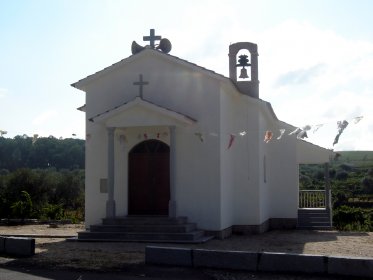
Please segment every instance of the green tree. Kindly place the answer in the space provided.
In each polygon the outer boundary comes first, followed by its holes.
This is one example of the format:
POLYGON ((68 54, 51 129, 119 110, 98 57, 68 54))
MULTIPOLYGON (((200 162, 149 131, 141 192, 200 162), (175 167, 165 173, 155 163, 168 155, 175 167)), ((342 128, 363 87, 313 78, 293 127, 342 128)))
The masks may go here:
POLYGON ((21 168, 42 168, 44 169, 53 167, 57 169, 83 169, 85 161, 85 141, 80 139, 74 139, 70 138, 64 139, 58 139, 52 136, 35 138, 24 135, 21 136, 17 135, 13 139, 9 138, 0 137, 0 169, 7 169, 11 171, 21 168))
POLYGON ((25 191, 21 191, 21 193, 20 200, 17 201, 12 204, 11 208, 13 212, 14 217, 19 218, 23 220, 26 218, 31 218, 32 215, 33 205, 30 195, 25 191))
POLYGON ((369 194, 373 194, 373 177, 364 177, 362 180, 363 189, 364 193, 369 194))
POLYGON ((349 175, 348 172, 344 171, 339 171, 338 173, 337 171, 336 178, 338 180, 345 180, 347 179, 349 175))

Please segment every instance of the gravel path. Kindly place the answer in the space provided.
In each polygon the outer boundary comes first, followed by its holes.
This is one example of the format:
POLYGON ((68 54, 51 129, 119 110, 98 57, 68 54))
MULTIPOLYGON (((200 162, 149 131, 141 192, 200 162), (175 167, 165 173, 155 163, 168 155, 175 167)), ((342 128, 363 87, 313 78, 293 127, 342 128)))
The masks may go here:
MULTIPOLYGON (((299 230, 283 231, 276 230, 256 235, 238 236, 236 235, 224 240, 212 240, 204 244, 192 245, 170 244, 161 244, 165 246, 199 248, 223 250, 282 252, 343 256, 352 256, 373 258, 373 232, 368 233, 328 231, 303 231, 299 230)), ((36 255, 31 258, 21 259, 15 259, 0 257, 0 263, 21 263, 60 268, 81 268, 93 270, 120 269, 136 264, 144 263, 144 255, 145 247, 148 243, 122 242, 118 243, 106 242, 95 243, 87 242, 66 242, 64 238, 36 238, 36 255)), ((26 226, 0 226, 0 235, 18 234, 33 235, 73 236, 84 229, 84 225, 60 225, 56 228, 51 228, 47 225, 30 225, 26 226)))

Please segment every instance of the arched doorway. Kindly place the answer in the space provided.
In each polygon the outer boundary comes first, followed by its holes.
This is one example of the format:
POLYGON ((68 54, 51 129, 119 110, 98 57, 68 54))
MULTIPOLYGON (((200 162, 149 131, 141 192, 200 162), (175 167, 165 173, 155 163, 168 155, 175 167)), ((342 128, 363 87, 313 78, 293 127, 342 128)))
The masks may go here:
POLYGON ((136 145, 129 153, 129 166, 128 203, 129 207, 128 212, 129 215, 168 215, 168 206, 170 198, 170 182, 169 178, 170 170, 170 150, 168 145, 158 140, 146 140, 136 145))

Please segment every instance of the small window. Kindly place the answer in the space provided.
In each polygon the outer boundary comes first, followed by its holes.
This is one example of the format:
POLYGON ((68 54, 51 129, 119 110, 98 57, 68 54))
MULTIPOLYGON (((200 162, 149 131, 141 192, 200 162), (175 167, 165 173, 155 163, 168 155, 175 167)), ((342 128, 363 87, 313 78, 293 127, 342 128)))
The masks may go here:
POLYGON ((108 193, 107 178, 101 178, 100 181, 100 193, 108 193))

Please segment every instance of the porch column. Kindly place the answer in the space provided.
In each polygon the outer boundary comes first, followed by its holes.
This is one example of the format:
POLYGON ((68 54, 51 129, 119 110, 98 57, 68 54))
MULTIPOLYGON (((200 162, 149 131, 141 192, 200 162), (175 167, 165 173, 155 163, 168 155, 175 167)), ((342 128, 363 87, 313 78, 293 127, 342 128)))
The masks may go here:
POLYGON ((108 137, 108 177, 107 181, 108 187, 108 199, 106 203, 106 218, 114 218, 116 213, 114 195, 114 136, 115 128, 113 127, 109 127, 108 129, 107 127, 108 137))
POLYGON ((176 158, 175 133, 175 129, 174 125, 169 127, 170 133, 170 191, 169 212, 169 217, 176 217, 176 207, 175 188, 175 172, 176 168, 175 166, 176 162, 176 158))
POLYGON ((331 207, 331 201, 330 184, 329 167, 329 163, 325 163, 325 199, 326 209, 328 209, 328 211, 331 207))

